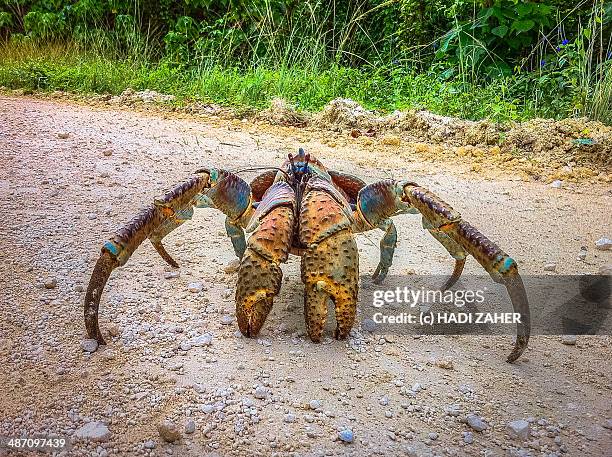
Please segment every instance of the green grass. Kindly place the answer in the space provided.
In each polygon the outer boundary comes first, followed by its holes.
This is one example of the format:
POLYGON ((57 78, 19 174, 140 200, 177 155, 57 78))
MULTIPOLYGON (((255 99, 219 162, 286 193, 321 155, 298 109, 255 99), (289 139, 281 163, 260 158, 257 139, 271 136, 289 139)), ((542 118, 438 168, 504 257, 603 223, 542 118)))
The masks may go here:
POLYGON ((552 95, 557 98, 555 105, 547 105, 540 100, 535 105, 532 101, 532 93, 537 90, 529 80, 507 77, 480 84, 441 80, 434 74, 415 74, 404 68, 358 69, 330 65, 308 68, 256 65, 241 69, 213 64, 178 68, 165 61, 152 62, 140 57, 119 58, 80 49, 75 46, 9 42, 0 47, 0 85, 12 89, 50 91, 59 90, 85 94, 119 94, 128 87, 138 90, 149 89, 177 96, 180 101, 198 100, 238 108, 266 108, 273 97, 281 97, 294 104, 301 110, 318 111, 331 100, 338 97, 354 99, 367 108, 387 112, 399 109, 414 109, 423 108, 439 114, 472 119, 488 118, 496 121, 523 120, 537 116, 554 117, 565 117, 571 114, 571 100, 561 99, 555 91, 552 95))

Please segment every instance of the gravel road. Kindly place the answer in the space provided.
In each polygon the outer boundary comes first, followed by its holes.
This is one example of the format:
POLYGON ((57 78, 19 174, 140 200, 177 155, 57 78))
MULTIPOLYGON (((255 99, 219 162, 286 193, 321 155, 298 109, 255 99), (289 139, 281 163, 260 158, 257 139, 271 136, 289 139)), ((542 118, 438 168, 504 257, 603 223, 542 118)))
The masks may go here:
MULTIPOLYGON (((431 163, 397 145, 383 146, 374 154, 349 138, 333 145, 315 130, 274 127, 251 121, 194 118, 167 113, 0 96, 0 211, 4 217, 0 234, 0 436, 41 434, 71 437, 72 447, 61 456, 159 455, 192 456, 474 455, 497 456, 612 455, 612 373, 610 336, 577 338, 576 344, 563 344, 561 337, 534 336, 524 356, 513 366, 504 361, 511 347, 511 337, 374 335, 357 326, 348 341, 325 340, 316 346, 305 337, 298 258, 292 257, 286 266, 283 288, 258 339, 244 339, 239 333, 234 317, 234 253, 223 229, 223 214, 199 209, 193 220, 168 236, 166 245, 181 266, 177 272, 167 267, 149 244, 143 245, 124 268, 114 271, 101 306, 101 324, 110 344, 91 353, 84 349, 83 292, 103 241, 154 196, 205 164, 231 168, 278 164, 301 145, 332 168, 356 174, 371 182, 384 177, 408 178, 434 190, 517 260, 523 273, 542 274, 546 264, 556 263, 556 274, 595 273, 612 262, 612 251, 595 251, 595 240, 612 235, 610 184, 572 183, 559 188, 525 181, 507 172, 491 175, 468 173, 470 163, 431 163), (587 246, 586 260, 577 260, 582 246, 587 246)), ((453 265, 441 247, 423 231, 418 218, 407 215, 396 218, 400 241, 391 274, 447 274, 453 265)), ((358 236, 362 274, 371 274, 378 260, 379 232, 358 236)), ((472 258, 465 270, 474 274, 483 271, 472 258)))

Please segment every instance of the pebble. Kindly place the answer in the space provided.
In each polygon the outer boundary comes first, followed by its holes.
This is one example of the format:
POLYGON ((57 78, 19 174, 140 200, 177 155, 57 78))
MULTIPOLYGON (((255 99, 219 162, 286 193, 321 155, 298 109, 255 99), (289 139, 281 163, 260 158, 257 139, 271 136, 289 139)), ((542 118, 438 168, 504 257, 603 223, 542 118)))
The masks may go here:
POLYGON ((315 410, 320 409, 322 406, 321 402, 318 400, 314 399, 310 401, 309 404, 310 409, 315 410))
POLYGON ((98 344, 97 340, 93 339, 85 339, 81 341, 81 348, 86 352, 91 353, 95 352, 98 348, 98 344))
POLYGON ((486 430, 489 426, 484 422, 480 416, 472 414, 471 414, 466 417, 467 424, 473 429, 480 432, 486 430))
POLYGON ((428 438, 433 441, 438 439, 439 436, 438 433, 434 432, 430 432, 428 435, 428 438))
POLYGON ((561 342, 565 345, 575 345, 577 340, 577 336, 575 335, 563 335, 561 339, 561 342))
POLYGON ((180 271, 178 270, 174 270, 172 271, 168 271, 164 273, 164 278, 167 279, 171 279, 178 278, 180 275, 180 271))
POLYGON ((596 249, 601 250, 611 250, 612 248, 612 239, 607 238, 603 237, 596 241, 595 245, 596 249))
POLYGON ((95 213, 91 213, 86 217, 90 220, 94 220, 97 219, 97 215, 95 213))
POLYGON ((188 342, 188 341, 184 341, 180 343, 179 348, 184 351, 187 351, 191 349, 192 347, 191 343, 188 342))
POLYGON ((389 404, 389 400, 388 396, 385 395, 379 399, 379 404, 382 406, 387 406, 389 404))
POLYGON ((453 370, 454 368, 453 362, 452 359, 448 358, 443 358, 436 361, 435 365, 440 368, 444 369, 453 370))
POLYGON ((102 154, 107 157, 111 156, 113 153, 114 152, 110 149, 106 149, 102 151, 102 154))
POLYGON ((548 263, 544 265, 544 271, 546 271, 555 272, 557 267, 556 263, 548 263))
POLYGON ((156 445, 155 441, 151 440, 146 440, 143 445, 145 449, 153 449, 157 446, 156 445))
POLYGON ((192 293, 198 293, 202 291, 203 289, 203 284, 200 282, 190 282, 188 285, 188 291, 192 293))
POLYGON ((234 259, 224 267, 224 272, 227 274, 232 274, 238 271, 238 270, 240 266, 240 260, 238 259, 234 259))
POLYGON ((107 329, 109 334, 114 337, 118 336, 120 333, 120 329, 118 325, 116 324, 112 324, 107 327, 107 329))
POLYGON ((56 278, 47 278, 44 283, 45 288, 48 289, 53 289, 57 287, 57 282, 56 278))
POLYGON ((192 419, 188 419, 185 424, 185 433, 188 434, 192 434, 195 432, 196 428, 196 424, 194 420, 192 419))
POLYGON ((98 421, 93 421, 95 422, 90 422, 82 426, 74 432, 74 436, 79 439, 95 441, 100 442, 108 441, 111 435, 107 425, 102 422, 98 421))
POLYGON ((555 180, 551 182, 551 187, 556 188, 561 188, 563 184, 563 181, 559 180, 555 180))
POLYGON ((171 443, 175 442, 181 439, 181 434, 176 424, 168 420, 159 423, 157 428, 160 436, 164 441, 171 443))
POLYGON ((57 137, 61 139, 65 139, 69 138, 69 133, 67 132, 58 132, 57 135, 57 137))
POLYGON ((201 346, 210 346, 212 342, 212 335, 208 334, 204 334, 193 338, 190 342, 192 346, 200 347, 201 346))
POLYGON ((474 439, 473 437, 473 433, 471 432, 464 432, 464 434, 463 439, 466 444, 472 444, 474 439))
POLYGON ((612 419, 607 419, 603 424, 603 426, 604 428, 612 430, 612 419))
POLYGON ((289 413, 285 415, 283 420, 287 423, 292 423, 296 422, 297 418, 294 414, 290 413, 289 413))
POLYGON ((530 424, 525 420, 515 420, 510 422, 506 426, 506 431, 510 436, 511 438, 515 438, 524 441, 528 439, 530 434, 530 424))
POLYGON ((339 432, 338 437, 342 442, 349 443, 353 443, 354 439, 354 435, 351 429, 346 429, 339 432))
POLYGON ((586 260, 587 254, 588 252, 587 247, 583 246, 582 246, 579 253, 577 257, 577 260, 582 261, 586 260))
POLYGON ((364 331, 370 332, 370 333, 375 331, 376 327, 376 323, 373 319, 369 318, 365 318, 362 322, 361 326, 364 331))
POLYGON ((268 396, 268 389, 262 385, 258 385, 255 390, 254 395, 255 398, 260 399, 266 399, 268 396))
POLYGON ((229 325, 233 324, 234 320, 234 317, 231 315, 223 315, 221 319, 221 324, 224 325, 229 325))

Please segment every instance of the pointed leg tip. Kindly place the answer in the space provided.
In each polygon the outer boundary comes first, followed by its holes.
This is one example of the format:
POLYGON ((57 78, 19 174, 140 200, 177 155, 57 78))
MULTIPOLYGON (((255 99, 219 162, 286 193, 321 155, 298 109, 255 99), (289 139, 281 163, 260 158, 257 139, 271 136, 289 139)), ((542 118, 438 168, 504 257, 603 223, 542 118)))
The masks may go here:
POLYGON ((522 355, 528 344, 528 338, 522 336, 518 336, 515 345, 512 351, 507 358, 507 363, 513 363, 522 355))

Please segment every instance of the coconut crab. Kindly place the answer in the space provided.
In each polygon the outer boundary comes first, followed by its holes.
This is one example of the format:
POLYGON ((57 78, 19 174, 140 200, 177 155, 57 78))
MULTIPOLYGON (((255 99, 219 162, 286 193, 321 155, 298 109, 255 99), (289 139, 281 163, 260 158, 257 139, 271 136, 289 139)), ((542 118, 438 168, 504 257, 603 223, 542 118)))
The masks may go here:
POLYGON ((442 288, 449 289, 460 278, 467 255, 472 255, 496 281, 506 287, 515 312, 521 315, 515 345, 507 360, 513 363, 527 347, 530 332, 529 307, 525 289, 514 260, 462 218, 460 214, 427 189, 409 181, 384 180, 368 185, 357 177, 328 169, 319 161, 300 149, 297 156, 290 156, 280 168, 271 167, 248 183, 235 173, 218 168, 203 168, 143 209, 104 244, 87 288, 84 306, 85 325, 89 337, 105 345, 98 321, 99 302, 105 285, 113 269, 125 264, 141 243, 148 238, 161 257, 174 268, 179 266, 164 248, 161 239, 192 217, 195 208, 215 208, 226 214, 225 227, 240 262, 235 300, 238 325, 243 335, 257 336, 272 307, 274 298, 279 292, 283 274, 279 264, 286 262, 290 254, 301 256, 301 279, 305 286, 304 307, 307 332, 313 342, 320 341, 327 316, 327 303, 330 298, 335 306, 336 327, 335 337, 341 339, 347 336, 355 321, 358 290, 358 255, 354 234, 379 228, 385 232, 380 244, 380 260, 373 276, 374 283, 381 283, 391 266, 398 235, 391 217, 401 213, 422 214, 423 225, 455 260, 454 271, 442 288), (246 242, 245 230, 253 233, 246 242))

